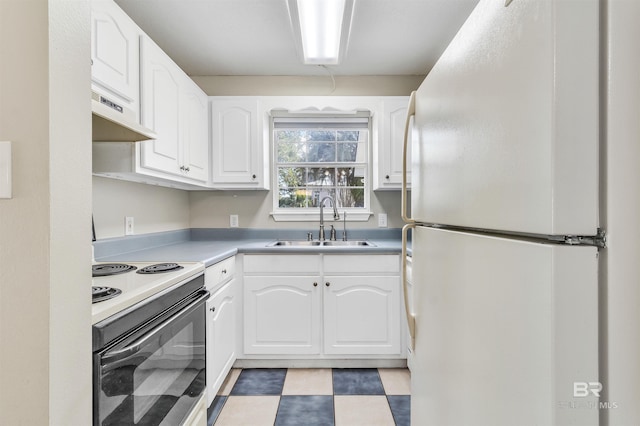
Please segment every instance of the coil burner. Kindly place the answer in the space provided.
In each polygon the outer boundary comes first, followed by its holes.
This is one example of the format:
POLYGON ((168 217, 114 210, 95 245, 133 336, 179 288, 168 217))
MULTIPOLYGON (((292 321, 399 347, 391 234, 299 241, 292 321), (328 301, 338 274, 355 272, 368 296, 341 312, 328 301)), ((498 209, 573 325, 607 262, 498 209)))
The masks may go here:
POLYGON ((161 264, 156 264, 145 267, 135 271, 140 274, 152 274, 170 272, 177 271, 184 268, 176 263, 159 263, 161 264))
POLYGON ((92 276, 95 277, 107 276, 119 274, 129 272, 137 269, 137 267, 135 266, 125 264, 113 263, 109 263, 107 264, 100 264, 92 265, 92 276))
POLYGON ((110 299, 118 296, 122 291, 119 289, 111 287, 99 286, 92 286, 92 303, 96 303, 110 299))

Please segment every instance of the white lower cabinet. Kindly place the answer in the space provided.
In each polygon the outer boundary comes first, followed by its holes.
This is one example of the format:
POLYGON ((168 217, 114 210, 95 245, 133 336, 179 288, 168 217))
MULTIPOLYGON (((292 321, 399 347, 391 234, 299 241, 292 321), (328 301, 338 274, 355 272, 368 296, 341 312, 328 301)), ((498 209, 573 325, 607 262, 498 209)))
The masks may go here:
POLYGON ((233 278, 233 271, 235 267, 235 258, 231 258, 207 268, 205 278, 207 287, 210 291, 211 295, 207 302, 206 343, 206 368, 207 408, 211 404, 236 359, 237 309, 236 282, 233 278))
POLYGON ((320 354, 320 298, 322 290, 319 285, 320 276, 245 276, 244 282, 245 334, 245 354, 320 354))
POLYGON ((246 355, 261 354, 265 355, 372 356, 402 356, 402 332, 400 324, 400 307, 399 257, 395 255, 327 255, 319 254, 300 256, 274 255, 244 255, 244 351, 246 355), (286 274, 287 269, 294 269, 294 275, 286 274))
POLYGON ((400 320, 398 278, 386 276, 326 276, 324 292, 324 354, 398 354, 401 350, 400 320))

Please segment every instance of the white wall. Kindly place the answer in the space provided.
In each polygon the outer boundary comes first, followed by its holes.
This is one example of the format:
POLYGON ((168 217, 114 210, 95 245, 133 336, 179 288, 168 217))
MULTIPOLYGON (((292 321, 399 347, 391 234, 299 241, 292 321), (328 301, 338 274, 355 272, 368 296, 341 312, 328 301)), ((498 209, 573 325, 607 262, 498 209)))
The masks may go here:
POLYGON ((193 80, 210 96, 235 96, 246 95, 250 96, 287 95, 319 95, 340 95, 365 96, 369 95, 390 96, 409 96, 411 92, 416 89, 424 79, 425 75, 415 76, 337 76, 332 80, 328 74, 317 76, 192 76, 193 80))
MULTIPOLYGON (((190 192, 190 221, 191 227, 198 228, 225 228, 229 227, 229 214, 239 214, 239 226, 243 228, 282 229, 302 229, 316 232, 318 228, 318 222, 275 222, 269 213, 273 210, 272 192, 262 191, 230 191, 226 192, 190 192)), ((377 228, 377 214, 382 213, 388 214, 388 227, 393 228, 403 227, 400 215, 400 191, 386 191, 384 192, 374 192, 371 198, 371 210, 375 214, 366 222, 347 222, 347 229, 364 228, 377 228)), ((334 224, 338 230, 342 230, 342 223, 335 223, 328 221, 326 226, 334 224)))
POLYGON ((90 263, 90 167, 91 161, 89 104, 90 59, 89 0, 0 0, 0 139, 13 142, 13 199, 0 199, 0 363, 0 425, 88 425, 92 418, 91 383, 90 284, 91 276, 87 267, 90 263))
POLYGON ((604 164, 602 171, 605 177, 603 187, 605 206, 601 213, 601 223, 607 232, 607 248, 602 252, 600 293, 601 379, 604 383, 603 400, 618 404, 616 408, 600 411, 602 426, 640 425, 640 261, 640 130, 640 57, 635 40, 640 40, 640 3, 636 0, 609 0, 603 3, 604 18, 602 22, 609 37, 604 46, 608 61, 603 61, 603 106, 606 106, 602 133, 606 146, 602 153, 604 164))
POLYGON ((134 218, 134 234, 143 234, 189 228, 189 193, 186 191, 93 176, 93 213, 96 235, 98 239, 124 236, 125 217, 129 216, 134 218))

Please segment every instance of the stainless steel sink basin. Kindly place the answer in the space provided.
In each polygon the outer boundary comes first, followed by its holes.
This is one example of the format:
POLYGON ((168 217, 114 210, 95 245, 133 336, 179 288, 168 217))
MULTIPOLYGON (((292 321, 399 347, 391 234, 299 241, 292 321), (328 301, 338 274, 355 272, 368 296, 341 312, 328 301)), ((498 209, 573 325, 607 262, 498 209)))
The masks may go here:
POLYGON ((282 240, 267 244, 267 247, 315 247, 319 246, 330 247, 346 247, 350 246, 367 247, 375 247, 375 244, 365 240, 341 241, 323 241, 291 240, 282 240))
POLYGON ((363 247, 361 246, 375 247, 375 244, 365 240, 342 241, 341 241, 335 240, 337 241, 325 241, 323 242, 323 246, 358 246, 363 247))
POLYGON ((318 241, 295 240, 287 240, 285 241, 277 241, 273 243, 268 244, 267 246, 270 247, 293 246, 320 246, 322 242, 318 241))

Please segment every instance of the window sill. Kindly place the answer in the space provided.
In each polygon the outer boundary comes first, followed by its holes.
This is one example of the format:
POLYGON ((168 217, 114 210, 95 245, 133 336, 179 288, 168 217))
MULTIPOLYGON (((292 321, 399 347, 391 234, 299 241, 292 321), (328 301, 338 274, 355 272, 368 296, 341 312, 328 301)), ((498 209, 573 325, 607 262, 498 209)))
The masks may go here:
MULTIPOLYGON (((276 211, 270 213, 270 214, 276 222, 286 221, 295 222, 295 221, 300 222, 302 221, 307 222, 319 222, 319 212, 290 212, 276 211)), ((348 222, 363 221, 368 221, 370 217, 373 213, 369 211, 346 211, 348 222)), ((329 214, 325 209, 325 223, 330 224, 334 222, 332 213, 329 207, 329 214)), ((344 212, 339 210, 342 221, 344 212)))

